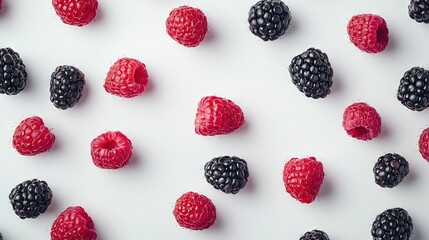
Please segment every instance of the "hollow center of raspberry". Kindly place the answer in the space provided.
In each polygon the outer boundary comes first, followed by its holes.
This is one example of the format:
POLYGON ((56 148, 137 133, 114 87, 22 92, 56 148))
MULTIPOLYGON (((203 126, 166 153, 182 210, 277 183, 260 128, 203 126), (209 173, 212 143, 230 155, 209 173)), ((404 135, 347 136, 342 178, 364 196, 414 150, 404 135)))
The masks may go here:
POLYGON ((361 127, 358 127, 348 130, 348 133, 353 137, 360 139, 366 139, 369 133, 369 130, 364 127, 360 126, 361 127))
POLYGON ((135 81, 137 84, 146 85, 148 81, 147 74, 143 67, 139 67, 135 70, 134 77, 135 81))
POLYGON ((107 142, 103 144, 103 148, 109 150, 111 150, 117 147, 117 143, 116 142, 112 140, 113 141, 107 141, 107 142))
POLYGON ((377 30, 377 42, 378 42, 384 45, 387 45, 388 41, 388 29, 386 25, 384 24, 383 24, 379 26, 377 30))

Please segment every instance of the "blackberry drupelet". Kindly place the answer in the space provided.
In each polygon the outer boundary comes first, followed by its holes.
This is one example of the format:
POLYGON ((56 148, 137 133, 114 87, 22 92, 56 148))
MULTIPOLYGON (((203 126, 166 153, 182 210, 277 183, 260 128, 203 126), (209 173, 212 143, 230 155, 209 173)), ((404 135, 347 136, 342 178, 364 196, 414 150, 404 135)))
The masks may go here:
POLYGON ((377 216, 372 225, 371 233, 374 240, 408 240, 412 234, 413 229, 413 225, 412 220, 407 211, 401 208, 393 208, 385 211, 377 216))
POLYGON ((420 23, 429 23, 429 0, 411 0, 408 6, 408 12, 410 17, 416 21, 420 23))
POLYGON ((13 188, 9 196, 10 201, 15 212, 21 219, 30 218, 37 218, 41 214, 45 212, 50 204, 52 199, 52 192, 47 183, 44 181, 34 179, 25 181, 13 188))
POLYGON ((0 94, 15 95, 22 91, 25 88, 27 79, 27 73, 26 68, 23 62, 18 53, 10 48, 1 48, 0 51, 0 94))
POLYGON ((218 189, 226 193, 230 193, 234 194, 238 193, 241 189, 245 187, 249 174, 247 165, 246 161, 237 157, 223 156, 213 159, 205 164, 204 171, 205 169, 205 175, 207 182, 211 184, 215 189, 218 189))
POLYGON ((328 235, 324 232, 320 230, 313 230, 309 232, 307 232, 298 240, 329 240, 329 239, 328 235))
POLYGON ((404 76, 401 78, 397 93, 397 99, 405 106, 409 109, 415 111, 421 111, 425 109, 429 106, 429 72, 423 68, 418 67, 414 67, 409 70, 405 72, 404 76))
POLYGON ((405 177, 409 172, 409 167, 408 163, 405 158, 398 154, 387 153, 383 156, 379 157, 373 169, 374 176, 376 184, 380 185, 382 187, 386 187, 391 188, 397 186, 405 177))
POLYGON ((85 76, 77 67, 71 66, 63 65, 65 66, 58 66, 52 74, 50 82, 50 100, 54 105, 56 107, 63 110, 73 107, 81 98, 85 83, 85 76))
POLYGON ((333 83, 332 79, 333 75, 333 70, 329 61, 327 54, 318 49, 313 48, 309 48, 308 50, 298 55, 293 58, 289 67, 289 72, 291 76, 293 84, 297 87, 299 91, 303 92, 307 96, 316 99, 325 97, 330 93, 330 89, 333 83))
POLYGON ((251 7, 249 11, 248 21, 250 30, 253 34, 259 37, 265 41, 271 40, 275 40, 284 34, 289 27, 292 18, 288 6, 284 4, 281 0, 261 0, 251 7))

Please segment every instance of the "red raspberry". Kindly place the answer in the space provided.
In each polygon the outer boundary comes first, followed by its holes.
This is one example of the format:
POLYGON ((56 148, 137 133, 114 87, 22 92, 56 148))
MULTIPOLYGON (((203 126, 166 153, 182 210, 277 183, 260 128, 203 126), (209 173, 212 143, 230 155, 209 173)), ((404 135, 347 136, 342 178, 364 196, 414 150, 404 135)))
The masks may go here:
POLYGON ((95 18, 98 5, 98 0, 52 0, 52 4, 57 14, 61 19, 65 23, 71 25, 79 26, 83 26, 91 22, 95 18))
POLYGON ((91 154, 93 161, 95 165, 101 168, 108 169, 118 169, 123 167, 128 163, 130 158, 132 154, 132 144, 130 140, 122 133, 118 131, 114 132, 109 131, 100 135, 91 142, 91 154))
POLYGON ((55 140, 55 135, 51 133, 49 129, 45 126, 43 121, 40 117, 34 116, 23 120, 16 128, 14 133, 12 143, 14 148, 22 155, 30 156, 38 154, 50 150, 55 140))
POLYGON ((299 159, 297 158, 293 158, 284 165, 283 178, 284 183, 286 190, 292 197, 296 199, 302 203, 310 203, 314 201, 318 193, 323 182, 324 176, 323 164, 317 160, 313 157, 299 159))
POLYGON ((381 118, 375 109, 363 102, 358 102, 360 103, 355 103, 346 108, 343 115, 343 119, 342 124, 348 135, 352 137, 357 139, 366 141, 375 138, 380 134, 381 130, 381 118))
POLYGON ((201 230, 206 229, 213 225, 216 219, 216 209, 214 205, 210 199, 203 195, 197 193, 191 192, 187 192, 177 199, 173 213, 178 223, 181 227, 187 228, 193 230, 201 230))
POLYGON ((169 15, 166 21, 166 27, 168 35, 176 41, 181 44, 187 47, 195 47, 199 45, 204 39, 208 29, 206 17, 203 12, 199 9, 187 6, 182 6, 172 10, 169 15))
POLYGON ((377 53, 383 51, 387 45, 389 40, 388 33, 388 29, 385 20, 381 17, 376 15, 368 14, 363 14, 359 15, 356 15, 351 18, 347 26, 348 34, 351 42, 362 51, 370 53, 377 53))
POLYGON ((418 144, 419 146, 419 151, 424 159, 428 161, 429 161, 429 128, 427 128, 423 130, 419 138, 418 144))
POLYGON ((107 75, 104 85, 105 90, 111 94, 126 98, 129 98, 137 96, 144 92, 148 83, 148 75, 145 64, 135 59, 129 58, 121 58, 114 63, 111 67, 107 75))
POLYGON ((50 235, 52 240, 96 240, 97 236, 94 226, 93 220, 91 218, 85 211, 82 207, 78 206, 68 207, 67 209, 60 213, 56 220, 54 222, 52 226, 50 235))
POLYGON ((230 100, 222 98, 215 96, 208 96, 202 98, 198 104, 198 107, 195 120, 195 133, 205 136, 211 136, 230 133, 241 127, 245 121, 243 113, 240 107, 230 100))

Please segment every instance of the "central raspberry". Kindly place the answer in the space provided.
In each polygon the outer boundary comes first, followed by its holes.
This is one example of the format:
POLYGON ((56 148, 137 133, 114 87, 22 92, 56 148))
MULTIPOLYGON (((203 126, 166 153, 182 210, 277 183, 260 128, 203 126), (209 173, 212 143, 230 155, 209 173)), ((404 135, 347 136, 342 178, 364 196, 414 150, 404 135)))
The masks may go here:
POLYGON ((360 103, 355 103, 346 108, 346 110, 344 111, 342 124, 348 135, 354 138, 361 140, 370 140, 378 136, 381 131, 381 118, 377 112, 374 108, 365 103, 359 102, 360 103))
POLYGON ((377 53, 383 51, 387 45, 389 40, 388 34, 389 32, 385 20, 381 17, 376 15, 370 14, 363 14, 359 15, 356 15, 351 18, 347 26, 348 34, 351 42, 362 51, 370 53, 377 53))

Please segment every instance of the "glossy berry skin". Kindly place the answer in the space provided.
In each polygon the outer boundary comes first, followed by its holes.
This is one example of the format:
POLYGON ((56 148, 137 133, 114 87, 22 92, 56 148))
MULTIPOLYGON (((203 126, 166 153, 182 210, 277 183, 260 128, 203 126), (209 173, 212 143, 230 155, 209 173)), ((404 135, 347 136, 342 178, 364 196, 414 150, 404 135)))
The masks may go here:
POLYGON ((429 71, 423 68, 418 67, 414 67, 409 70, 405 72, 402 78, 401 78, 397 93, 397 99, 406 107, 411 110, 416 111, 421 111, 425 109, 429 106, 429 71))
POLYGON ((126 98, 130 98, 135 97, 143 93, 145 90, 149 80, 148 75, 145 64, 135 59, 129 58, 121 58, 114 63, 110 68, 107 74, 103 87, 107 92, 120 97, 126 98))
POLYGON ((109 131, 100 135, 91 142, 91 156, 95 165, 98 167, 106 169, 118 169, 123 167, 128 164, 130 158, 132 154, 132 144, 130 140, 122 133, 118 131, 113 132, 109 131))
POLYGON ((199 101, 195 121, 195 132, 200 135, 205 136, 212 136, 217 135, 228 134, 238 129, 244 124, 245 120, 244 115, 240 107, 233 102, 231 100, 215 96, 206 96, 199 101))
POLYGON ((412 234, 413 230, 413 225, 412 220, 407 211, 401 208, 394 208, 386 210, 377 216, 372 225, 371 234, 374 240, 409 240, 412 234))
POLYGON ((63 110, 73 107, 79 101, 82 96, 85 84, 85 76, 77 67, 64 65, 62 66, 58 66, 55 70, 51 75, 50 84, 50 100, 56 108, 63 110))
POLYGON ((388 153, 378 158, 378 159, 373 169, 374 177, 376 184, 382 187, 386 187, 391 188, 396 186, 408 175, 409 171, 409 165, 405 158, 398 154, 388 153))
POLYGON ((343 119, 342 124, 348 135, 359 140, 367 141, 376 138, 380 134, 381 130, 381 118, 375 109, 367 104, 362 102, 357 102, 359 103, 354 103, 346 108, 343 114, 343 119))
POLYGON ((55 140, 55 135, 51 133, 49 129, 45 126, 43 121, 40 117, 34 116, 25 119, 17 126, 13 135, 12 144, 15 149, 22 155, 31 156, 48 151, 52 146, 55 140))
POLYGON ((324 232, 320 230, 314 230, 307 232, 302 236, 301 236, 299 240, 329 240, 329 239, 328 235, 324 232))
POLYGON ((22 91, 25 88, 27 80, 27 74, 26 67, 21 59, 19 54, 10 48, 1 48, 0 51, 0 94, 15 95, 22 91))
POLYGON ((427 128, 423 130, 419 138, 418 145, 419 147, 419 151, 423 158, 429 162, 429 128, 427 128))
POLYGON ((279 0, 261 0, 251 7, 249 11, 248 18, 249 28, 252 33, 260 38, 265 41, 272 41, 277 39, 281 36, 285 34, 286 30, 289 28, 292 18, 289 8, 283 1, 279 0))
POLYGON ((205 177, 208 183, 212 185, 216 189, 218 189, 225 193, 229 193, 234 194, 238 193, 241 189, 245 187, 249 176, 249 173, 246 161, 240 158, 233 156, 234 157, 226 156, 223 156, 214 158, 205 164, 204 169, 205 173, 205 177))
POLYGON ((289 66, 289 71, 293 84, 297 87, 299 91, 305 94, 305 96, 316 99, 326 97, 330 92, 331 87, 333 83, 332 79, 333 75, 333 71, 327 55, 327 54, 318 49, 310 48, 299 55, 295 56, 292 60, 289 66))
POLYGON ((207 19, 203 12, 199 9, 188 6, 180 6, 180 7, 173 9, 170 13, 166 21, 166 28, 168 35, 178 43, 187 47, 195 47, 199 45, 204 39, 208 30, 208 26, 207 19))
POLYGON ((52 225, 50 235, 52 240, 93 240, 97 239, 97 234, 94 227, 94 223, 90 216, 88 215, 82 207, 78 206, 71 206, 61 212, 52 225))
POLYGON ((286 190, 292 197, 296 199, 302 203, 310 203, 314 201, 318 193, 323 182, 324 176, 323 164, 317 160, 313 157, 299 159, 297 158, 293 158, 287 162, 284 166, 283 175, 283 180, 286 190))
POLYGON ((208 228, 212 226, 216 219, 216 209, 214 205, 210 199, 203 195, 193 192, 187 192, 177 199, 173 212, 173 214, 178 224, 182 227, 193 230, 203 230, 208 228))
POLYGON ((46 182, 40 180, 34 179, 22 182, 12 189, 9 195, 9 199, 14 211, 21 219, 32 218, 37 218, 41 214, 45 213, 51 202, 53 195, 51 190, 46 182))
POLYGON ((86 25, 92 21, 95 17, 98 6, 98 0, 52 0, 52 4, 57 14, 64 23, 67 24, 81 27, 82 26, 86 25))
POLYGON ((349 36, 350 41, 357 47, 361 50, 368 53, 377 53, 383 51, 386 47, 389 41, 389 32, 385 20, 381 17, 377 15, 369 14, 360 14, 352 17, 348 23, 347 27, 347 31, 349 36))
POLYGON ((423 23, 429 23, 429 0, 411 0, 408 6, 408 11, 410 18, 414 19, 416 22, 423 23))

